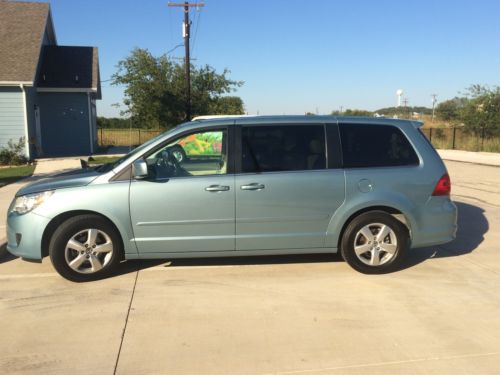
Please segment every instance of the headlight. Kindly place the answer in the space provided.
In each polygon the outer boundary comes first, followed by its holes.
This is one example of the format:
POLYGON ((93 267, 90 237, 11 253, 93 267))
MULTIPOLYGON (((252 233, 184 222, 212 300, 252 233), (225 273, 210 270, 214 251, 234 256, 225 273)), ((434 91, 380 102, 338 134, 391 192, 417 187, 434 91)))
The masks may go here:
POLYGON ((53 191, 46 191, 44 192, 29 194, 17 197, 14 201, 11 207, 11 211, 20 214, 25 214, 31 211, 42 204, 47 199, 55 192, 53 191))

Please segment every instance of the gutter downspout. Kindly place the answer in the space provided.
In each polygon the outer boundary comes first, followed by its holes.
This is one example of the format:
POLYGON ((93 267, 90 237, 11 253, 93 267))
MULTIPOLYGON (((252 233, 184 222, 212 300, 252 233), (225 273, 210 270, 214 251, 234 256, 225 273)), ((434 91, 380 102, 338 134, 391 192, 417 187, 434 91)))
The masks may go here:
POLYGON ((31 159, 30 156, 29 141, 28 122, 27 109, 26 92, 25 90, 24 83, 21 83, 20 86, 21 89, 23 94, 23 102, 24 112, 23 110, 24 118, 24 122, 25 142, 25 154, 29 161, 31 159))
POLYGON ((92 124, 92 120, 91 103, 90 92, 87 92, 88 106, 88 113, 89 125, 90 143, 90 149, 92 155, 94 153, 93 146, 93 137, 92 124))

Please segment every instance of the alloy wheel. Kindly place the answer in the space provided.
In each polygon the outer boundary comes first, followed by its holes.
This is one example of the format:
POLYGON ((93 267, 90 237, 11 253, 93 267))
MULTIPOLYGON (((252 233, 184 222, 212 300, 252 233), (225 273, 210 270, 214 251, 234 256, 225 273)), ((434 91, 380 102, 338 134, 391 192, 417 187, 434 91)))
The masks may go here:
POLYGON ((70 268, 79 273, 85 274, 89 274, 97 272, 104 268, 111 260, 113 255, 113 243, 109 235, 103 231, 95 228, 91 228, 80 231, 71 237, 67 243, 65 249, 65 258, 66 262, 70 268))
POLYGON ((396 255, 397 249, 397 236, 393 229, 389 225, 378 223, 372 223, 362 227, 356 234, 354 241, 354 251, 358 259, 365 264, 371 266, 379 266, 387 263, 396 255))

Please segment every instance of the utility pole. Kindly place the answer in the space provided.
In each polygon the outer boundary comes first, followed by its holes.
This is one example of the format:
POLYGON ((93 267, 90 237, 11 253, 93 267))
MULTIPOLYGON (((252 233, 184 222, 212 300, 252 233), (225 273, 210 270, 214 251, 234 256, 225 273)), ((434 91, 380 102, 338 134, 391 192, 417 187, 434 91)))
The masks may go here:
POLYGON ((409 110, 408 108, 408 112, 407 109, 407 107, 409 102, 408 98, 405 97, 402 101, 402 103, 404 107, 404 112, 407 112, 407 114, 409 120, 410 117, 409 110))
POLYGON ((188 3, 187 1, 183 3, 168 3, 168 6, 173 7, 183 7, 184 9, 183 34, 185 50, 185 69, 186 91, 186 117, 189 122, 191 119, 191 90, 190 67, 190 30, 189 9, 192 7, 202 7, 205 5, 202 3, 188 3))
POLYGON ((436 100, 437 94, 433 94, 431 95, 432 99, 432 120, 430 121, 434 122, 435 114, 435 105, 437 102, 437 98, 436 100))

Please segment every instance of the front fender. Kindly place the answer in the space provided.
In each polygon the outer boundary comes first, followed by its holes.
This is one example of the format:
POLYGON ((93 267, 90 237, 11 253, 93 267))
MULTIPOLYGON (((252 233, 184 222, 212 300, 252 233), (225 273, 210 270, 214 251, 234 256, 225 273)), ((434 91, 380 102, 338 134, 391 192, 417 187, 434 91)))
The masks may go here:
POLYGON ((125 254, 137 254, 137 248, 135 244, 132 240, 134 237, 130 220, 129 205, 129 192, 130 182, 127 181, 102 184, 93 184, 82 187, 56 190, 46 203, 37 208, 34 212, 39 215, 52 219, 62 214, 72 211, 85 211, 94 212, 107 218, 115 225, 118 230, 123 242, 125 254))

